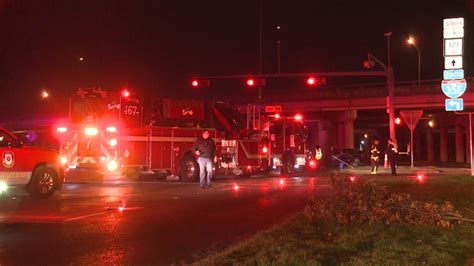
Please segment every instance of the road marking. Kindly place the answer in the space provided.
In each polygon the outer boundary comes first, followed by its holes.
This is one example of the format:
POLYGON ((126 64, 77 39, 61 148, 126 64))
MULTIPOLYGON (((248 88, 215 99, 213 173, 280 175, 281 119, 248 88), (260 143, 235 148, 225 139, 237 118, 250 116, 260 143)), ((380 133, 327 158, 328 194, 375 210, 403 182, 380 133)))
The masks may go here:
POLYGON ((114 211, 114 209, 109 209, 104 211, 103 211, 86 215, 79 216, 63 220, 65 221, 63 222, 68 222, 75 221, 83 219, 100 215, 114 211))

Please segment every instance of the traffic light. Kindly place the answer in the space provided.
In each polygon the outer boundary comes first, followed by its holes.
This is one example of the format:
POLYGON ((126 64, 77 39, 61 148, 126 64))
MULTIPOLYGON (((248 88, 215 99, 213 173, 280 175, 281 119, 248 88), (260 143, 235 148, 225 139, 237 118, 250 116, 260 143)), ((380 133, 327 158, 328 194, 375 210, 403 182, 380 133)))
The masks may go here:
POLYGON ((307 85, 311 86, 309 87, 324 85, 326 84, 326 78, 324 77, 319 77, 309 76, 306 81, 307 85))
POLYGON ((261 78, 248 78, 246 81, 246 85, 249 87, 261 86, 265 86, 266 82, 265 79, 261 78))
POLYGON ((301 122, 303 118, 304 117, 300 114, 296 114, 294 117, 294 120, 298 122, 301 122))
POLYGON ((122 93, 122 97, 127 98, 130 96, 130 92, 126 89, 123 89, 121 95, 122 93))
POLYGON ((369 59, 364 61, 363 63, 363 67, 367 69, 371 69, 373 68, 375 64, 373 60, 369 58, 369 59))
POLYGON ((204 79, 193 79, 191 82, 191 86, 195 88, 202 87, 206 87, 210 86, 210 80, 204 79))

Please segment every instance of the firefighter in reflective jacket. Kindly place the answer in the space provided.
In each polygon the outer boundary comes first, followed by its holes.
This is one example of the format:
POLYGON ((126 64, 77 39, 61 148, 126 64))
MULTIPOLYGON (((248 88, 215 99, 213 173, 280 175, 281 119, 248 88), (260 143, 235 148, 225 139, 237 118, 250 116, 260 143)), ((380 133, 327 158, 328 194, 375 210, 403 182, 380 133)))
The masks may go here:
POLYGON ((374 175, 377 173, 377 170, 380 159, 380 152, 378 147, 379 143, 380 142, 376 139, 373 143, 371 147, 371 174, 374 175))
POLYGON ((315 149, 315 159, 319 161, 320 160, 322 159, 322 151, 321 147, 317 145, 315 149))

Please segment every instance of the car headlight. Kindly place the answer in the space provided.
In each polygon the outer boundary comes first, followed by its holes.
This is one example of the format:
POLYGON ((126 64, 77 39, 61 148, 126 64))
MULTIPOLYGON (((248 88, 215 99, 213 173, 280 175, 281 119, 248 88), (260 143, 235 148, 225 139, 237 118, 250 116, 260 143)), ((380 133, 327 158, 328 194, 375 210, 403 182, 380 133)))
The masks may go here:
POLYGON ((110 160, 107 164, 107 168, 109 171, 113 171, 117 170, 118 166, 118 163, 114 160, 110 160))
POLYGON ((0 181, 0 193, 2 193, 6 192, 6 191, 8 188, 8 186, 6 182, 2 181, 0 181))

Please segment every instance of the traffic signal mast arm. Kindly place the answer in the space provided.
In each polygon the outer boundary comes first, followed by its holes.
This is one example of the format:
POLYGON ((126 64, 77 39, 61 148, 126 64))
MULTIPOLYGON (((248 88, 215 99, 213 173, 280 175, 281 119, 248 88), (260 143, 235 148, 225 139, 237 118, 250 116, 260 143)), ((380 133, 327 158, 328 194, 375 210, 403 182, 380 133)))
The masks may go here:
POLYGON ((249 77, 260 78, 268 78, 291 77, 305 77, 309 76, 324 77, 354 77, 387 76, 386 71, 356 71, 354 72, 324 72, 302 73, 290 73, 268 74, 262 74, 258 75, 254 74, 227 75, 205 76, 199 76, 199 79, 245 79, 249 77))

